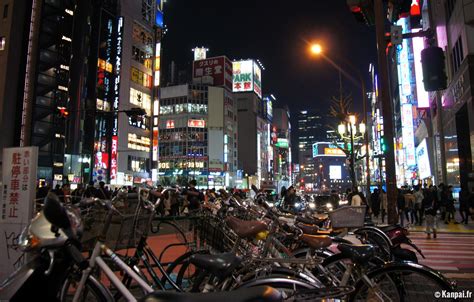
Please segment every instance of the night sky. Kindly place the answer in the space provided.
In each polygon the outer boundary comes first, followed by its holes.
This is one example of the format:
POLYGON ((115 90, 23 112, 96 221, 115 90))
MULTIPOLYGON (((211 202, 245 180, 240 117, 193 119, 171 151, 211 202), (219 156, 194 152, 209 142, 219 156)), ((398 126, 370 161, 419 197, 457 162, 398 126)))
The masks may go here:
MULTIPOLYGON (((273 93, 277 98, 277 105, 288 104, 294 118, 297 110, 308 109, 322 110, 321 114, 326 114, 331 96, 339 95, 339 79, 337 70, 322 59, 313 58, 308 51, 309 42, 318 41, 323 45, 326 55, 350 72, 351 68, 343 64, 341 57, 351 61, 366 78, 367 86, 369 87, 368 63, 376 63, 375 30, 355 21, 344 0, 296 0, 292 1, 274 0, 242 0, 238 1, 220 0, 168 0, 165 4, 165 21, 168 31, 163 40, 163 66, 165 74, 170 61, 174 60, 180 69, 190 68, 193 57, 192 48, 196 46, 204 46, 210 49, 208 56, 226 55, 231 59, 243 59, 250 58, 259 59, 266 69, 262 72, 263 93, 273 93)), ((360 108, 360 89, 348 80, 343 78, 344 93, 352 93, 356 109, 360 108)))

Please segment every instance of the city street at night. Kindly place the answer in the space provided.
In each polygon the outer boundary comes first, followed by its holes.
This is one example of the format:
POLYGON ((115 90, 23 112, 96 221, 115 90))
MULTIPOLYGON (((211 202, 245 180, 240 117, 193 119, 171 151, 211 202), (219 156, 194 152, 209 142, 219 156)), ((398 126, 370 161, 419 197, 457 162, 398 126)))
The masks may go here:
POLYGON ((243 0, 237 2, 217 0, 0 0, 0 301, 66 301, 217 302, 368 301, 381 302, 474 301, 474 88, 474 2, 470 0, 299 0, 295 1, 243 0))

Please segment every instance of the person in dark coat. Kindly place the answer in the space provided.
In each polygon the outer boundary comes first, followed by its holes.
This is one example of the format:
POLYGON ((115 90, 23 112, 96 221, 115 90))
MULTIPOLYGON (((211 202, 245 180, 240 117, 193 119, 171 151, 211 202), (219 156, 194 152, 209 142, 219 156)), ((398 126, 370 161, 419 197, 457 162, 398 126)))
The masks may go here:
POLYGON ((370 204, 374 217, 378 218, 380 211, 380 198, 379 189, 376 188, 370 197, 370 204))

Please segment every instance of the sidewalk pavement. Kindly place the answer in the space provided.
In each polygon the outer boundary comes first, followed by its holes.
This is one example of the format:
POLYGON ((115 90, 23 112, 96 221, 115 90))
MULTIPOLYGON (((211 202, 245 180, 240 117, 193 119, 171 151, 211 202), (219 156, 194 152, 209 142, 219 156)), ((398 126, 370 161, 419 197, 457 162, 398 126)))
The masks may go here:
MULTIPOLYGON (((451 233, 470 234, 474 234, 474 223, 470 218, 468 224, 462 224, 460 223, 456 224, 452 222, 448 224, 441 220, 440 216, 438 214, 437 221, 437 229, 438 233, 451 233)), ((425 221, 423 221, 422 226, 418 225, 410 224, 405 220, 405 226, 412 232, 425 232, 426 227, 425 225, 425 221)), ((383 223, 381 222, 381 218, 376 218, 372 217, 372 221, 378 226, 387 225, 387 222, 383 223)), ((456 221, 461 221, 461 218, 457 212, 456 221)))

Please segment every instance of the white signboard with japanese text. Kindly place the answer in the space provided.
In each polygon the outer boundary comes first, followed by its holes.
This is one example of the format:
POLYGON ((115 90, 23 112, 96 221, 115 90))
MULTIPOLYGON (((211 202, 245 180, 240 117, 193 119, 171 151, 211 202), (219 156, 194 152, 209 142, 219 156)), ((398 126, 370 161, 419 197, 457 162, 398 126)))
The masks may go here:
POLYGON ((2 256, 0 262, 0 282, 4 280, 9 274, 24 264, 25 260, 23 253, 17 248, 18 240, 23 228, 27 226, 33 216, 35 203, 38 156, 38 147, 24 147, 22 148, 5 148, 3 151, 3 175, 1 195, 0 236, 0 253, 2 256))
POLYGON ((254 91, 254 73, 253 68, 254 64, 253 60, 247 60, 241 61, 233 62, 233 92, 237 92, 254 91))

